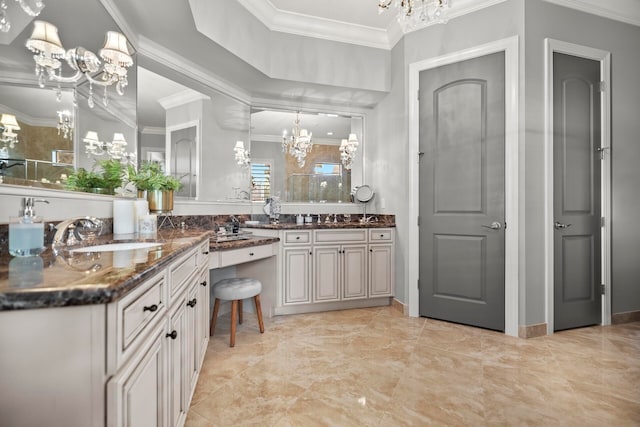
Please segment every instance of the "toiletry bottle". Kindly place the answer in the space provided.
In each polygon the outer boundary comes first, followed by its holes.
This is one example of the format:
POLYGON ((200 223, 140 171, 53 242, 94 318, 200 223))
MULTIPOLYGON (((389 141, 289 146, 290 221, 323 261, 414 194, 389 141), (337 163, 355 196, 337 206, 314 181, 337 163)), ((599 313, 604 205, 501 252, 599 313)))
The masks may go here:
POLYGON ((302 214, 298 214, 296 217, 296 224, 299 225, 303 225, 304 221, 304 216, 303 218, 302 214))
POLYGON ((39 202, 50 203, 46 200, 42 199, 37 199, 30 197, 23 198, 23 207, 18 217, 10 217, 9 232, 9 253, 14 256, 33 256, 38 255, 44 250, 44 225, 43 218, 35 216, 34 206, 35 202, 39 202))
POLYGON ((305 223, 310 224, 312 223, 312 219, 313 220, 311 215, 310 214, 306 214, 308 215, 305 218, 305 223))

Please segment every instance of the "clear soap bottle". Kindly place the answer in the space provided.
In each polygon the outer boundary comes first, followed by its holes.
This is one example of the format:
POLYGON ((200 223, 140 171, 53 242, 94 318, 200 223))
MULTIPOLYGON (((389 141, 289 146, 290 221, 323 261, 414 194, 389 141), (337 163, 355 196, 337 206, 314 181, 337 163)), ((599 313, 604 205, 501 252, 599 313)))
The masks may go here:
POLYGON ((23 199, 23 208, 20 212, 20 215, 16 217, 10 217, 9 230, 9 253, 13 256, 32 256, 39 255, 44 249, 44 226, 43 217, 39 217, 35 215, 34 206, 35 202, 39 202, 50 203, 46 200, 27 197, 23 199))

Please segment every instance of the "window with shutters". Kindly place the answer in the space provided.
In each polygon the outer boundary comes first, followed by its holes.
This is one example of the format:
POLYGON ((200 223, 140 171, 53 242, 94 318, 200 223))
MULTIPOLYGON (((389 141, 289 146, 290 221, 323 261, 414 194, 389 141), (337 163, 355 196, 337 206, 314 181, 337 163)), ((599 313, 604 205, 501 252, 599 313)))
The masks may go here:
POLYGON ((252 186, 251 191, 251 201, 264 201, 271 196, 271 163, 264 161, 252 161, 251 166, 251 182, 252 186))

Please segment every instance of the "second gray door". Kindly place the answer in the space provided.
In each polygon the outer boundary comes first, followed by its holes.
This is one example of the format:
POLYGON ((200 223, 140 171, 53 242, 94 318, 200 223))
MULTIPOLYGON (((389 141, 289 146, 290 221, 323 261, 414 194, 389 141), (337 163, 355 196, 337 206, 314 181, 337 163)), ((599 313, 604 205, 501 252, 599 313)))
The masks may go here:
POLYGON ((497 330, 504 331, 505 211, 504 169, 505 119, 505 62, 504 51, 420 72, 420 128, 419 145, 423 155, 419 166, 420 184, 420 269, 419 273, 420 315, 497 330))

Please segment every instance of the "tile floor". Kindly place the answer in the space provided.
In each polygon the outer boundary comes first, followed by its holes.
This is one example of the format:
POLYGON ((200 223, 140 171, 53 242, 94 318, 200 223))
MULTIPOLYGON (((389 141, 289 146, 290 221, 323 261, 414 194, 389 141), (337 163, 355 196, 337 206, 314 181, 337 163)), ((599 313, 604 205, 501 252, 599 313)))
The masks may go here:
POLYGON ((428 425, 495 426, 640 426, 640 322, 614 326, 584 328, 528 340, 507 337, 500 333, 422 318, 407 318, 389 307, 289 316, 265 319, 265 335, 259 334, 255 315, 248 313, 238 331, 235 348, 228 348, 229 317, 221 317, 215 335, 211 339, 186 423, 187 427, 214 426, 423 426, 428 425))

